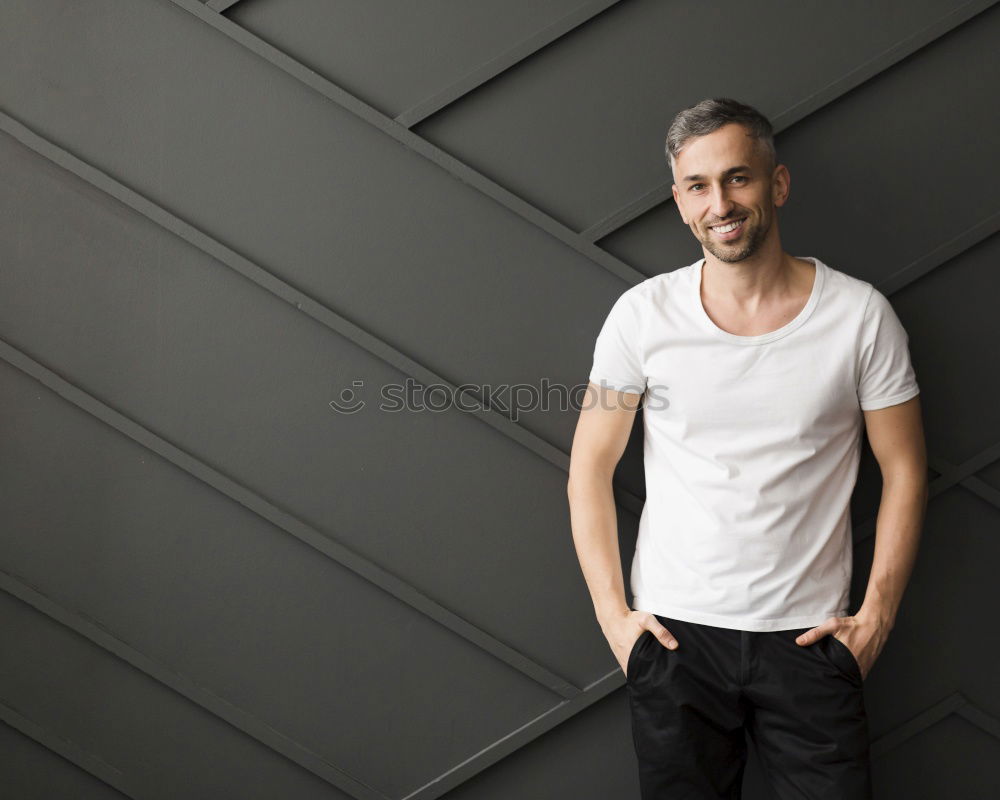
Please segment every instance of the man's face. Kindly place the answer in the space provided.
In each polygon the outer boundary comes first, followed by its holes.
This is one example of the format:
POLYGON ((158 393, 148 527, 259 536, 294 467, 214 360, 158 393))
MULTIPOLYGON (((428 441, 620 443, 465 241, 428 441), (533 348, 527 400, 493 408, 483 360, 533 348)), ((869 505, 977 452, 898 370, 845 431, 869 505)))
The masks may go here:
POLYGON ((675 160, 673 196, 683 219, 706 250, 722 262, 737 262, 748 258, 758 251, 771 229, 775 219, 775 208, 786 202, 788 185, 787 169, 780 165, 772 170, 769 159, 743 126, 735 123, 725 125, 712 133, 688 140, 675 160), (730 222, 738 225, 730 231, 730 222))

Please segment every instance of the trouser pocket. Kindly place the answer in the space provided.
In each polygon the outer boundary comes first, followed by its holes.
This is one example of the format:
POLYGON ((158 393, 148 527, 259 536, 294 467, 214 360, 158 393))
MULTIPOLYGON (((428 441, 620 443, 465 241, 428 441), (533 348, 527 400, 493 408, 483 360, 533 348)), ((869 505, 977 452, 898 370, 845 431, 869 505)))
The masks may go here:
POLYGON ((630 650, 626 665, 626 682, 630 682, 634 679, 635 663, 636 657, 640 649, 646 638, 653 635, 648 629, 644 629, 637 638, 630 650))
POLYGON ((863 683, 863 679, 860 666, 853 653, 847 645, 831 633, 822 638, 829 640, 828 645, 828 652, 831 656, 831 660, 847 675, 859 683, 863 683))

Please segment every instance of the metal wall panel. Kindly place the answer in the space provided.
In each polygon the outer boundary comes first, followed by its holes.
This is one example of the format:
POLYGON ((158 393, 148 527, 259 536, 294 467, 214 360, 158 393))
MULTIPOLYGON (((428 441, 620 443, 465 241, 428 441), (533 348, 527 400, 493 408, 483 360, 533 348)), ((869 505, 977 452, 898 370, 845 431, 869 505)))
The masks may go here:
MULTIPOLYGON (((988 608, 998 530, 996 368, 975 358, 996 335, 997 163, 994 47, 1000 15, 992 2, 704 4, 642 1, 461 4, 321 3, 284 0, 91 0, 87 3, 7 1, 0 12, 0 394, 6 458, 0 467, 0 612, 10 642, 0 656, 1 783, 19 797, 540 797, 637 797, 623 680, 596 625, 572 547, 564 492, 573 410, 385 413, 374 406, 385 383, 585 383, 594 338, 612 301, 631 284, 699 257, 671 206, 661 138, 675 108, 706 95, 736 95, 774 116, 780 157, 792 168, 793 201, 781 214, 786 248, 874 282, 890 295, 908 330, 922 392, 934 478, 923 549, 894 634, 867 684, 880 797, 989 796, 1000 788, 985 768, 1000 739, 1000 701, 972 609, 988 608), (337 415, 327 404, 360 378, 366 409, 337 415)), ((857 544, 853 596, 861 597, 870 565, 879 477, 868 452, 853 507, 857 544)), ((634 435, 616 480, 624 566, 628 567, 643 493, 640 443, 634 435)), ((747 796, 767 796, 754 761, 747 796)))

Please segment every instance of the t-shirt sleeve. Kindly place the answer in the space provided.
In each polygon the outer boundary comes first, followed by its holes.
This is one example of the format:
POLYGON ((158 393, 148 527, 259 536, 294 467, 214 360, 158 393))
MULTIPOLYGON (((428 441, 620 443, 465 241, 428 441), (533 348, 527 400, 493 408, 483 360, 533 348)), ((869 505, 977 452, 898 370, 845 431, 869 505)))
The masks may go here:
POLYGON ((641 310, 636 292, 629 290, 620 296, 609 313, 596 340, 592 365, 589 377, 590 381, 622 392, 642 394, 647 386, 643 366, 641 331, 641 310))
POLYGON ((889 301, 883 294, 873 287, 865 311, 860 336, 859 364, 857 392, 860 408, 864 410, 874 410, 901 403, 917 395, 919 391, 911 361, 908 346, 908 336, 889 301))

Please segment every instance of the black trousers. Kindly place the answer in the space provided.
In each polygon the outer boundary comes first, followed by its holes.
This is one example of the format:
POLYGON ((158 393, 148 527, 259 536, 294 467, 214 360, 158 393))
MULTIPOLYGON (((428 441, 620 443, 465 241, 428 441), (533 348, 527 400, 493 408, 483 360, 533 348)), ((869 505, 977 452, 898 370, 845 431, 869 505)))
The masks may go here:
POLYGON ((668 650, 647 630, 637 639, 628 658, 626 680, 642 800, 703 800, 741 797, 743 775, 747 757, 747 736, 753 742, 776 800, 867 800, 872 797, 868 727, 860 667, 849 648, 830 634, 809 646, 798 645, 794 639, 809 628, 767 632, 744 631, 655 616, 678 639, 678 649, 668 650))

